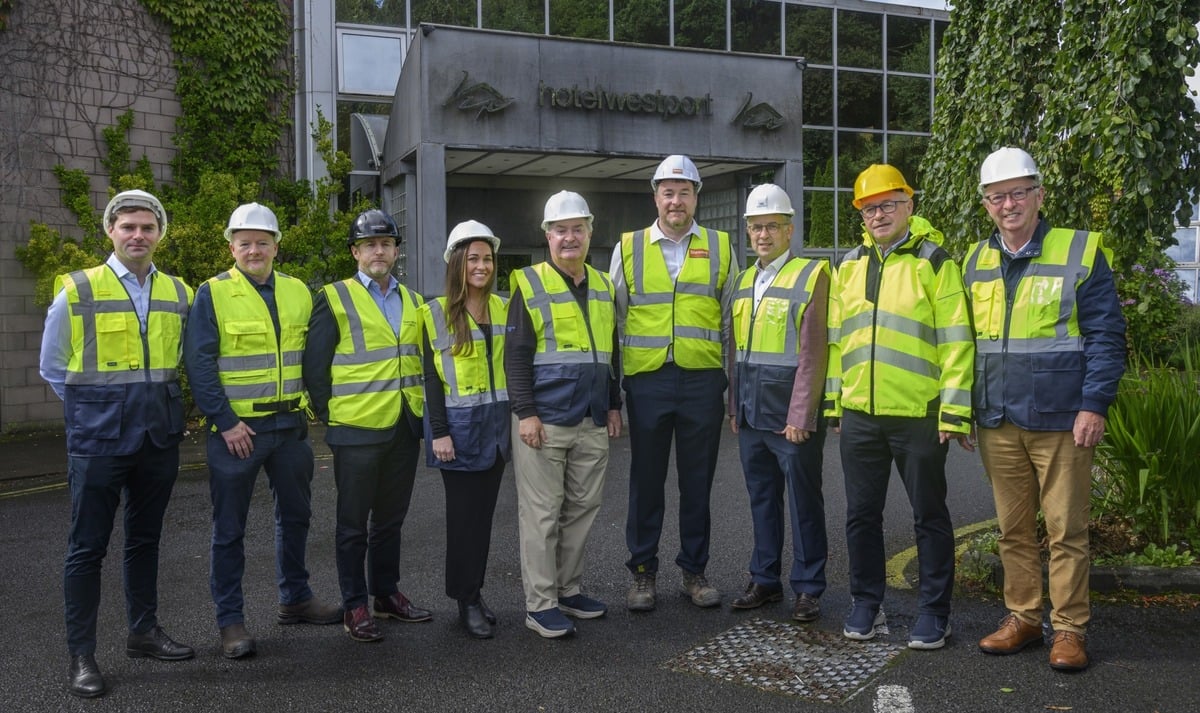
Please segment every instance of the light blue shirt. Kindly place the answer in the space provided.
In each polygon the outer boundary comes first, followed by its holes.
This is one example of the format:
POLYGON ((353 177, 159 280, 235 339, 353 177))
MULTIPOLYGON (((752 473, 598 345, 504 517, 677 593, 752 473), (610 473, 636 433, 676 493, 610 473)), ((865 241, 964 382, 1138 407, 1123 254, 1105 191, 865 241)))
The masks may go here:
POLYGON ((765 293, 779 272, 782 266, 790 259, 791 255, 790 250, 785 250, 781 255, 765 266, 761 266, 757 261, 756 264, 759 267, 754 286, 754 294, 753 311, 756 312, 759 304, 765 293))
POLYGON ((382 292, 378 282, 360 270, 357 274, 357 278, 365 287, 392 327, 395 335, 399 336, 402 314, 402 300, 398 291, 398 282, 394 276, 389 275, 389 281, 386 293, 382 292))
MULTIPOLYGON (((65 290, 59 290, 48 309, 43 336, 39 364, 39 373, 61 400, 64 396, 66 371, 71 355, 71 333, 69 309, 65 290)), ((105 264, 116 274, 128 293, 139 320, 141 334, 146 334, 151 289, 157 268, 152 264, 145 284, 140 284, 136 275, 120 262, 114 254, 110 254, 105 264)))

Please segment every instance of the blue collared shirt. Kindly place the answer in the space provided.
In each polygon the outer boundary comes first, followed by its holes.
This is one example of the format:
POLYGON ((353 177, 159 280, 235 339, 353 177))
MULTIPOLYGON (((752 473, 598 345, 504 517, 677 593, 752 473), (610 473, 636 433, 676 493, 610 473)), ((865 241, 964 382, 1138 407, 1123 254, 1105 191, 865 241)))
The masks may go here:
POLYGON ((382 292, 378 282, 360 270, 357 274, 357 279, 362 283, 390 324, 395 335, 399 336, 402 314, 402 300, 398 291, 398 280, 393 276, 389 275, 389 282, 386 292, 382 292))
MULTIPOLYGON (((66 371, 71 355, 71 333, 69 309, 65 289, 59 291, 48 309, 42 341, 39 364, 39 373, 60 399, 64 398, 66 371)), ((139 320, 141 334, 146 333, 151 289, 157 268, 152 264, 145 284, 139 283, 138 277, 119 261, 115 253, 111 253, 105 263, 117 276, 128 293, 139 320)))

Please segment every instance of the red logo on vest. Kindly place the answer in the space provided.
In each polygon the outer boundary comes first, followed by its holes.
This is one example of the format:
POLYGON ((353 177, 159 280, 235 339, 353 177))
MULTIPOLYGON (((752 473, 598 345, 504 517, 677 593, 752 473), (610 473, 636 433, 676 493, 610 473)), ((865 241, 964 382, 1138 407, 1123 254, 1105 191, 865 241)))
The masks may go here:
POLYGON ((699 258, 709 258, 709 250, 702 248, 689 248, 688 253, 688 257, 699 258))

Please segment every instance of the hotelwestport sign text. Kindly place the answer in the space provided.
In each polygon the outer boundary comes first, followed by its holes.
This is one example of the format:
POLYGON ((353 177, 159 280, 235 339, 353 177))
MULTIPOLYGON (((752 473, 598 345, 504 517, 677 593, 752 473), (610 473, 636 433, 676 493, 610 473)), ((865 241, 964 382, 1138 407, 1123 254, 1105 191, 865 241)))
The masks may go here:
POLYGON ((539 80, 538 91, 538 106, 559 109, 574 109, 588 111, 620 112, 658 114, 664 120, 679 116, 692 117, 712 115, 712 94, 706 94, 702 97, 679 96, 664 94, 659 89, 652 93, 624 92, 613 92, 599 85, 590 89, 574 85, 569 88, 554 88, 539 80))

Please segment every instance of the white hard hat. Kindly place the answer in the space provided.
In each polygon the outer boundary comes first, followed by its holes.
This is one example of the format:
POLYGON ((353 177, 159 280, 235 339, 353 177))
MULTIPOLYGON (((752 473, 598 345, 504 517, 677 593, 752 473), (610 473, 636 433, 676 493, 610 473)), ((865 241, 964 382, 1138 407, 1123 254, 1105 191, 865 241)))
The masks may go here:
POLYGON ((445 262, 449 263, 450 257, 456 246, 461 243, 475 239, 485 239, 492 245, 493 252, 499 252, 500 240, 489 227, 480 222, 473 220, 467 220, 456 225, 449 234, 443 258, 445 262))
POLYGON ((779 214, 790 216, 795 215, 789 196, 782 188, 773 184, 763 184, 752 188, 747 199, 745 217, 779 214))
POLYGON ((548 230, 550 224, 555 222, 572 219, 582 218, 586 220, 590 230, 594 217, 591 213, 585 199, 580 194, 565 190, 552 195, 547 201, 544 208, 544 219, 541 225, 543 231, 548 230))
POLYGON ((138 189, 134 189, 117 193, 108 203, 104 211, 102 225, 107 230, 119 210, 130 208, 145 209, 154 214, 158 223, 160 238, 166 233, 168 223, 164 208, 158 199, 149 193, 138 189))
POLYGON ((1030 177, 1036 181, 1040 182, 1042 177, 1031 155, 1019 148, 1011 147, 1003 147, 988 155, 982 164, 980 172, 980 193, 982 194, 988 185, 1015 178, 1030 177))
POLYGON ((659 165, 651 181, 652 190, 656 190, 659 181, 670 179, 685 180, 695 183, 697 192, 699 192, 702 182, 697 167, 686 155, 671 155, 664 159, 659 165))
POLYGON ((224 232, 224 238, 231 243, 233 233, 240 230, 259 230, 273 234, 277 243, 281 241, 281 234, 276 216, 271 209, 258 203, 251 203, 238 206, 231 214, 228 225, 224 232))

